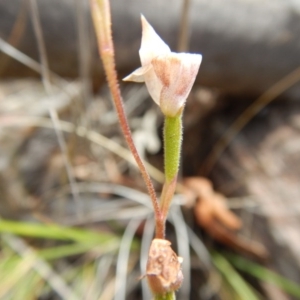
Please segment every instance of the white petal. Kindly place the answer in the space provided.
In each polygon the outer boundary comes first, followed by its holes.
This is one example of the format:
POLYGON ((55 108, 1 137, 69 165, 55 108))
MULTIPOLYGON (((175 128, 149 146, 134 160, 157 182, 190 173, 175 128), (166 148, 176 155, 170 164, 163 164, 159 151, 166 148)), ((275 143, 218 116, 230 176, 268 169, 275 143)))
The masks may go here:
POLYGON ((202 59, 202 55, 198 54, 182 53, 177 54, 173 53, 181 60, 182 64, 181 70, 180 72, 180 76, 176 77, 178 78, 172 82, 172 87, 170 87, 178 97, 182 97, 186 99, 190 92, 195 80, 198 73, 199 69, 202 59))
POLYGON ((154 101, 158 104, 165 115, 174 116, 181 112, 197 75, 202 58, 200 54, 178 53, 173 53, 143 16, 141 16, 142 26, 142 40, 141 47, 139 51, 142 67, 136 70, 131 74, 122 80, 128 81, 145 82, 148 90, 154 101))
POLYGON ((160 106, 165 115, 174 116, 183 108, 194 82, 202 59, 202 56, 198 54, 178 53, 173 53, 173 52, 166 55, 157 57, 152 60, 152 63, 155 73, 161 82, 163 87, 161 92, 160 101, 160 106))
POLYGON ((134 71, 130 74, 124 78, 123 77, 123 81, 143 82, 145 81, 145 77, 144 75, 153 67, 150 64, 149 65, 142 67, 139 68, 134 71))
POLYGON ((181 67, 180 74, 181 75, 177 76, 177 80, 173 80, 171 84, 172 85, 170 88, 175 91, 173 92, 178 96, 180 96, 186 99, 189 94, 192 87, 196 78, 202 59, 202 57, 200 54, 180 53, 172 53, 174 57, 175 56, 180 60, 182 64, 181 67))
POLYGON ((147 87, 149 93, 157 105, 160 105, 160 97, 163 85, 156 75, 153 68, 151 68, 145 75, 145 83, 147 87))
POLYGON ((136 70, 124 78, 123 81, 124 81, 145 82, 149 93, 154 101, 159 105, 160 96, 162 88, 162 85, 160 81, 157 77, 155 73, 151 64, 148 65, 137 69, 136 70))
POLYGON ((159 55, 160 55, 172 52, 171 51, 167 44, 163 41, 155 31, 152 26, 148 23, 144 16, 142 14, 141 18, 142 26, 142 38, 141 47, 139 51, 142 66, 149 64, 153 58, 159 55))

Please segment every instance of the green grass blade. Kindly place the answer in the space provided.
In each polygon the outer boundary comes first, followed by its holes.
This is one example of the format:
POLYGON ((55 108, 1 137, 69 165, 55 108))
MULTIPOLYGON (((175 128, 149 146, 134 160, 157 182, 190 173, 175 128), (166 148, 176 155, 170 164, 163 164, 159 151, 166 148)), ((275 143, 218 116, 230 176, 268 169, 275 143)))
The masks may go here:
POLYGON ((37 274, 33 271, 30 272, 30 273, 23 277, 21 281, 18 284, 17 288, 14 289, 12 295, 11 294, 11 299, 18 299, 35 300, 40 293, 42 288, 45 284, 44 280, 37 274))
POLYGON ((93 231, 76 228, 72 228, 51 224, 30 223, 24 222, 15 221, 0 219, 0 232, 12 233, 13 234, 30 237, 50 239, 63 240, 70 240, 78 242, 82 242, 93 241, 101 243, 103 242, 110 241, 114 238, 117 240, 119 239, 115 236, 107 233, 98 233, 93 231))
POLYGON ((272 271, 253 262, 247 260, 241 257, 230 255, 229 258, 232 263, 236 268, 249 274, 256 278, 261 280, 275 285, 280 288, 287 293, 291 295, 300 299, 300 285, 295 283, 272 271))
POLYGON ((38 255, 42 258, 47 260, 51 260, 58 259, 70 256, 81 254, 91 250, 93 251, 97 251, 97 253, 102 254, 101 255, 112 251, 116 251, 119 247, 119 243, 117 242, 111 241, 113 242, 108 242, 104 244, 102 244, 99 248, 99 243, 92 242, 86 243, 75 243, 64 245, 49 248, 37 251, 38 255))
POLYGON ((18 259, 17 263, 13 269, 10 268, 6 270, 5 276, 6 277, 1 280, 0 291, 0 299, 2 299, 7 295, 12 292, 14 292, 15 287, 19 284, 20 281, 31 272, 32 267, 35 258, 31 255, 30 254, 28 255, 22 259, 18 259))
POLYGON ((225 258, 219 253, 214 253, 212 256, 213 263, 233 289, 236 293, 240 299, 249 300, 259 300, 259 298, 255 293, 253 290, 225 258))

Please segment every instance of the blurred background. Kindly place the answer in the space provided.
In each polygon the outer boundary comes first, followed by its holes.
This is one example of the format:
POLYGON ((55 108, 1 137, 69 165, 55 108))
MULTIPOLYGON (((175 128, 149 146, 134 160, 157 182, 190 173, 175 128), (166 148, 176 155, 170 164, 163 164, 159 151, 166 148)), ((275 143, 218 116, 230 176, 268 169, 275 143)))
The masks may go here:
MULTIPOLYGON (((116 62, 125 107, 136 145, 147 166, 159 196, 163 181, 162 116, 143 85, 122 83, 121 79, 140 66, 138 53, 141 39, 140 15, 143 14, 173 51, 202 53, 203 60, 197 79, 187 103, 184 118, 184 134, 180 186, 186 185, 187 178, 194 177, 199 194, 196 199, 190 199, 179 192, 170 211, 167 235, 176 251, 184 258, 183 271, 185 279, 177 299, 240 299, 244 300, 265 299, 275 300, 300 299, 300 103, 300 0, 175 0, 165 1, 111 0, 113 37, 115 42, 116 62), (203 191, 208 188, 208 196, 203 191)), ((87 0, 0 0, 0 288, 0 299, 117 299, 151 299, 144 276, 147 253, 154 231, 152 208, 140 175, 122 137, 101 64, 87 0)))

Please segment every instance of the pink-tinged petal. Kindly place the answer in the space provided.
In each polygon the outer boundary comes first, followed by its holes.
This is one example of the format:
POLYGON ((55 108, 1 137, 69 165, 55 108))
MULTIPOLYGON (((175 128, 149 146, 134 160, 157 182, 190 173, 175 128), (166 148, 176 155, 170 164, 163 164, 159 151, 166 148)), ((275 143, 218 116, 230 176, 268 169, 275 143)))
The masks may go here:
POLYGON ((145 74, 153 67, 150 65, 146 65, 148 66, 141 67, 137 69, 130 74, 124 78, 123 77, 123 81, 143 82, 145 81, 145 74))
POLYGON ((171 52, 171 53, 163 55, 158 56, 152 60, 152 64, 155 72, 157 76, 161 82, 165 87, 169 87, 174 79, 176 80, 180 73, 182 65, 182 62, 180 58, 176 54, 171 52))
POLYGON ((161 109, 165 115, 174 116, 183 109, 185 102, 192 87, 199 69, 202 58, 202 56, 197 54, 179 53, 172 53, 171 54, 155 57, 152 61, 153 68, 163 87, 160 98, 160 105, 161 109))
POLYGON ((143 15, 141 16, 142 28, 142 38, 141 47, 139 51, 142 66, 148 65, 155 56, 166 54, 171 52, 171 51, 167 44, 160 38, 153 28, 147 21, 143 15))
POLYGON ((182 97, 186 99, 190 92, 195 80, 202 60, 202 56, 200 54, 180 53, 179 54, 175 53, 174 55, 176 55, 181 61, 182 62, 180 75, 177 80, 172 82, 172 86, 171 89, 174 89, 175 95, 182 97))

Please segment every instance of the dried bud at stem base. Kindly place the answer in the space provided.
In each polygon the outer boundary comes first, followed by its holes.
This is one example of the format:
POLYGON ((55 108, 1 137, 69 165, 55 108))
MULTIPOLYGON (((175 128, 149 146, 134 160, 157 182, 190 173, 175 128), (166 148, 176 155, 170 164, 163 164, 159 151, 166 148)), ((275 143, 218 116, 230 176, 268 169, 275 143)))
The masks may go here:
POLYGON ((154 295, 162 295, 162 296, 175 291, 179 289, 182 283, 183 279, 183 275, 181 269, 182 258, 177 256, 175 252, 172 250, 170 242, 166 240, 160 239, 154 239, 151 244, 148 256, 146 276, 147 276, 148 284, 154 295))

